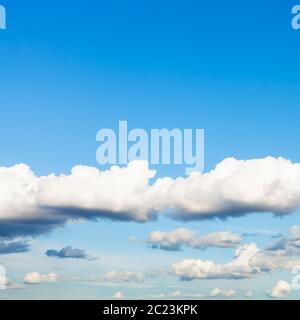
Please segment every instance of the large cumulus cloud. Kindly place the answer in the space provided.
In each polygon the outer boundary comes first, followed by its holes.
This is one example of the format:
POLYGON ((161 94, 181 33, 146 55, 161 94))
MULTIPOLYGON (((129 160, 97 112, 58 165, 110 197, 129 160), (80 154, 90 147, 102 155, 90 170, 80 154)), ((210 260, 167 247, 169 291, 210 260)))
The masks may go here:
POLYGON ((47 232, 71 219, 81 218, 88 219, 108 218, 118 220, 144 222, 154 218, 159 213, 165 213, 176 219, 188 220, 219 217, 238 216, 254 212, 271 212, 278 215, 288 214, 300 207, 300 164, 293 164, 290 160, 268 157, 263 159, 246 160, 226 159, 217 165, 215 169, 210 172, 202 174, 196 172, 185 178, 174 179, 169 177, 152 180, 155 176, 155 171, 150 170, 147 162, 141 161, 132 162, 126 168, 113 167, 105 172, 92 167, 82 166, 75 166, 70 174, 62 175, 36 176, 27 165, 22 164, 11 167, 0 167, 0 237, 31 235, 47 232))

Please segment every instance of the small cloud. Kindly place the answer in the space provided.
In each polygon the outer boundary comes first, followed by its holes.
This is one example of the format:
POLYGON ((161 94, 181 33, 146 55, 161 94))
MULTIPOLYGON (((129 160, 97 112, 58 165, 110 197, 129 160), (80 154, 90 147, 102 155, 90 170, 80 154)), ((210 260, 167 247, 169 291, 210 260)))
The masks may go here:
POLYGON ((127 282, 135 282, 140 283, 144 281, 144 278, 142 273, 140 272, 134 272, 124 271, 120 272, 112 271, 107 273, 106 273, 102 279, 102 281, 107 282, 114 282, 118 283, 127 282))
POLYGON ((249 290, 250 291, 246 291, 245 293, 245 297, 248 299, 252 299, 253 295, 253 292, 249 290))
POLYGON ((186 260, 176 263, 172 264, 172 272, 183 280, 188 281, 199 279, 244 279, 249 278, 255 274, 257 274, 261 271, 257 267, 252 265, 252 260, 255 255, 259 252, 259 250, 256 244, 254 243, 250 244, 241 246, 236 250, 235 257, 232 261, 225 264, 218 264, 212 261, 197 259, 199 260, 192 259, 186 260))
POLYGON ((212 289, 211 296, 211 297, 216 298, 233 298, 236 294, 237 293, 233 290, 223 290, 218 288, 213 290, 212 289))
POLYGON ((24 283, 27 284, 36 284, 49 283, 53 283, 59 280, 59 276, 55 273, 52 272, 48 274, 43 275, 38 272, 32 272, 27 274, 26 274, 24 278, 24 283))
POLYGON ((159 249, 167 251, 180 251, 184 245, 185 246, 191 248, 203 250, 210 247, 225 248, 232 248, 236 247, 240 245, 242 240, 241 235, 230 232, 231 231, 216 232, 201 236, 197 232, 187 229, 179 229, 168 232, 157 231, 150 233, 148 241, 152 249, 159 249))
POLYGON ((65 259, 65 258, 80 259, 90 259, 90 257, 86 252, 85 250, 78 249, 74 249, 70 246, 64 248, 59 251, 55 250, 47 250, 47 252, 45 254, 49 257, 53 257, 65 259))
POLYGON ((110 271, 105 274, 106 275, 100 276, 95 275, 90 278, 91 283, 92 282, 103 283, 103 282, 112 283, 120 283, 133 282, 140 283, 144 282, 144 277, 142 273, 140 272, 136 272, 122 271, 118 272, 114 271, 110 271))
POLYGON ((119 291, 115 293, 113 297, 115 299, 120 300, 124 299, 124 295, 123 292, 119 291))
POLYGON ((284 298, 292 292, 292 286, 288 283, 284 281, 280 280, 276 285, 271 291, 269 295, 271 296, 269 297, 280 299, 280 298, 284 298))
POLYGON ((292 253, 298 251, 300 247, 300 226, 296 225, 293 225, 289 230, 289 235, 287 236, 282 236, 268 248, 269 251, 275 251, 285 250, 290 252, 288 253, 292 253))

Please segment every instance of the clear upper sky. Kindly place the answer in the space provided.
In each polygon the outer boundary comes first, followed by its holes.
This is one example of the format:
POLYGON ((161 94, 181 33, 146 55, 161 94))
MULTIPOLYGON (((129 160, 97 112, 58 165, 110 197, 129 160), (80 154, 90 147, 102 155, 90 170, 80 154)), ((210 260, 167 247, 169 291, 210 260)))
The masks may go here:
MULTIPOLYGON (((210 171, 218 163, 228 157, 246 159, 282 156, 295 162, 300 162, 299 142, 300 32, 291 28, 291 9, 298 1, 271 0, 246 2, 240 1, 151 0, 69 1, 0 0, 7 10, 7 31, 0 30, 0 166, 11 166, 18 163, 27 163, 37 175, 68 173, 74 165, 80 164, 98 167, 95 156, 97 147, 96 134, 100 128, 117 128, 119 120, 127 120, 130 128, 194 128, 205 128, 205 171, 210 171)), ((276 219, 270 214, 255 214, 223 221, 215 220, 184 223, 164 218, 144 224, 104 221, 69 224, 50 233, 30 240, 32 248, 30 252, 0 256, 0 262, 5 265, 10 279, 15 283, 22 283, 25 273, 36 271, 44 275, 52 271, 66 278, 53 284, 27 285, 21 290, 7 290, 0 293, 0 298, 54 298, 110 298, 119 290, 128 298, 148 297, 163 293, 167 295, 179 290, 183 293, 207 295, 214 288, 237 290, 237 297, 244 297, 245 291, 251 290, 255 298, 267 298, 266 291, 274 287, 278 280, 291 281, 290 272, 278 271, 249 280, 198 280, 183 282, 170 275, 164 278, 148 277, 144 282, 96 283, 88 280, 95 275, 100 276, 112 270, 147 273, 151 269, 168 269, 172 263, 188 258, 210 260, 222 263, 232 260, 235 250, 213 248, 203 251, 188 249, 178 252, 169 252, 147 248, 145 242, 152 231, 158 230, 169 231, 184 227, 204 234, 225 230, 240 233, 252 233, 244 239, 245 244, 254 241, 261 246, 267 246, 275 235, 287 232, 290 227, 300 222, 297 213, 276 219), (85 250, 100 258, 90 261, 74 261, 49 258, 43 254, 49 249, 61 249, 69 245, 85 250), (126 241, 131 235, 139 239, 133 243, 126 241)), ((184 176, 184 167, 173 166, 157 168, 159 176, 184 176)), ((300 292, 292 292, 291 297, 298 297, 300 292)))

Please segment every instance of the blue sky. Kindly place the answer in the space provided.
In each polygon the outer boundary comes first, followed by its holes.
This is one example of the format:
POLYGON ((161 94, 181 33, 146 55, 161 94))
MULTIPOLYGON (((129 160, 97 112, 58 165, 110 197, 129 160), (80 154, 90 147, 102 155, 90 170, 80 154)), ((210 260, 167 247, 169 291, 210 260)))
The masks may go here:
MULTIPOLYGON (((127 120, 130 128, 194 128, 205 128, 205 172, 209 171, 225 158, 232 157, 243 160, 269 156, 286 158, 296 163, 300 163, 298 126, 299 110, 300 66, 299 62, 300 32, 291 28, 291 9, 298 1, 267 0, 262 2, 256 0, 246 4, 238 1, 118 1, 69 1, 34 1, 0 0, 7 10, 7 30, 0 32, 0 166, 12 166, 18 163, 28 164, 37 175, 69 173, 74 165, 82 164, 99 168, 95 156, 98 145, 95 139, 97 131, 102 128, 117 128, 119 120, 127 120)), ((128 298, 151 297, 162 293, 169 295, 179 290, 184 294, 209 294, 215 288, 236 290, 238 298, 243 298, 246 291, 253 290, 253 297, 263 299, 268 298, 266 291, 275 286, 278 280, 292 281, 291 272, 278 270, 246 280, 196 280, 185 282, 172 275, 160 278, 145 277, 144 282, 106 283, 89 281, 94 275, 100 277, 111 270, 147 273, 151 269, 168 270, 172 263, 191 258, 215 261, 222 264, 233 259, 234 249, 210 248, 204 251, 187 248, 179 252, 169 252, 147 248, 146 242, 150 233, 157 230, 170 231, 180 228, 187 228, 204 234, 225 230, 238 233, 256 233, 243 239, 243 243, 255 242, 263 248, 273 241, 272 236, 287 233, 290 227, 299 223, 297 212, 277 219, 271 213, 260 213, 221 220, 203 220, 184 223, 163 217, 153 222, 142 223, 101 220, 97 222, 67 223, 63 227, 30 239, 31 248, 30 252, 0 256, 0 262, 5 265, 9 278, 15 283, 23 283, 24 275, 34 271, 44 274, 55 272, 65 279, 50 284, 26 285, 21 290, 7 290, 0 292, 0 298, 110 298, 119 290, 128 298), (47 249, 61 249, 67 246, 83 249, 97 258, 86 261, 48 258, 44 254, 47 249), (138 239, 135 244, 128 241, 132 235, 138 239)), ((184 176, 184 166, 157 166, 158 176, 184 176)), ((296 290, 288 296, 295 299, 300 295, 296 290)))

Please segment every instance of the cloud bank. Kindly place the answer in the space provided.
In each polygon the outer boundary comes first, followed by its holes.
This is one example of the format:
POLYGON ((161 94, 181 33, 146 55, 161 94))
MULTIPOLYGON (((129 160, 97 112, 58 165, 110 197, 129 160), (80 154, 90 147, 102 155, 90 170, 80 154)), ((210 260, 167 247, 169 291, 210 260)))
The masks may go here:
POLYGON ((299 247, 300 230, 300 226, 293 226, 290 230, 290 235, 279 240, 267 249, 261 249, 254 243, 239 246, 236 250, 235 256, 233 260, 224 264, 218 264, 212 261, 197 259, 189 259, 181 261, 172 265, 172 272, 182 280, 209 279, 245 279, 253 277, 253 276, 277 270, 285 270, 292 271, 293 268, 300 265, 300 245, 299 247))
POLYGON ((158 213, 165 214, 175 219, 192 220, 211 218, 225 218, 231 216, 238 216, 256 212, 269 212, 279 215, 288 214, 300 207, 300 164, 293 164, 290 160, 268 157, 263 159, 245 160, 237 160, 233 158, 228 158, 218 164, 214 170, 204 174, 195 172, 186 178, 173 179, 168 177, 152 180, 155 176, 155 171, 149 169, 148 163, 144 161, 136 161, 123 168, 113 166, 110 170, 102 171, 92 167, 82 166, 75 166, 68 175, 62 175, 36 176, 27 165, 22 164, 11 167, 0 167, 0 237, 14 237, 24 235, 35 235, 48 232, 72 219, 89 219, 108 218, 114 220, 145 222, 154 218, 158 213))

